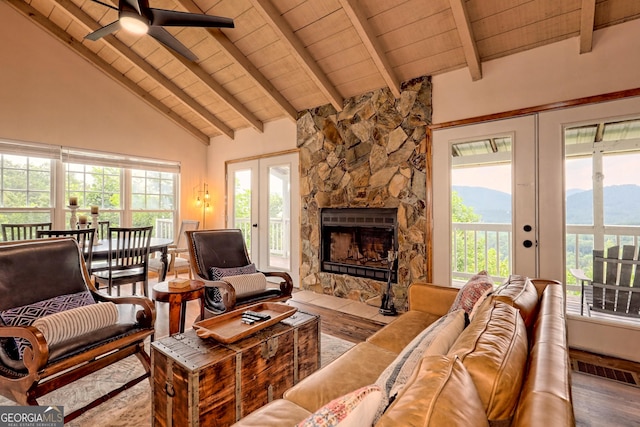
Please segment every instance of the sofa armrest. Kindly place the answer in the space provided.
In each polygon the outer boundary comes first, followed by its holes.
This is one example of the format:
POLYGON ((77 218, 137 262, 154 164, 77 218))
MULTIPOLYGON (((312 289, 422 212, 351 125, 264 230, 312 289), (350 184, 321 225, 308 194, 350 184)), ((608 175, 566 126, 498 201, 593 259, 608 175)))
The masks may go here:
POLYGON ((447 314, 459 291, 457 288, 443 286, 422 282, 415 282, 410 285, 408 291, 408 296, 409 310, 417 310, 441 316, 447 314))

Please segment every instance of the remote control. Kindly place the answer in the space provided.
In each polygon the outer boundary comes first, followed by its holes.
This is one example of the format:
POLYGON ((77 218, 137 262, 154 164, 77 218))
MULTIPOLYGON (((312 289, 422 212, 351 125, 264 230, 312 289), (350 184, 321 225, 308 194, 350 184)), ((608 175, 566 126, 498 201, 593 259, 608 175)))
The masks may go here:
POLYGON ((248 310, 243 313, 254 317, 260 318, 262 320, 267 320, 271 318, 271 316, 266 314, 261 313, 252 311, 250 310, 248 310))

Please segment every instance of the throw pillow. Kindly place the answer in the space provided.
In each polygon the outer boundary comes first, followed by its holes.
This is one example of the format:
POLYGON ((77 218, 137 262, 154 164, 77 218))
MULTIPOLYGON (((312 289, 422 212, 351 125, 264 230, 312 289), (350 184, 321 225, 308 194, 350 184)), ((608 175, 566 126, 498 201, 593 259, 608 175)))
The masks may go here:
MULTIPOLYGON (((34 321, 39 318, 59 312, 79 307, 95 304, 95 302, 89 291, 83 291, 78 293, 58 296, 31 304, 6 310, 0 312, 0 316, 6 325, 13 326, 25 326, 32 325, 34 321)), ((22 358, 25 349, 29 344, 27 340, 22 338, 15 338, 19 358, 22 358)))
POLYGON ((230 276, 234 276, 244 274, 252 274, 257 272, 256 265, 252 263, 245 266, 226 268, 214 267, 210 267, 208 271, 209 275, 209 279, 215 281, 220 280, 224 277, 230 276))
POLYGON ((471 277, 468 281, 459 291, 449 311, 451 312, 462 309, 470 316, 471 316, 474 306, 490 292, 493 290, 494 284, 492 278, 488 275, 486 271, 482 271, 471 277))
POLYGON ((465 327, 465 310, 458 310, 442 317, 433 323, 411 341, 396 358, 383 372, 375 383, 384 391, 382 400, 376 416, 376 420, 381 416, 388 406, 402 389, 414 371, 421 359, 425 356, 446 354, 465 327))
POLYGON ((350 427, 348 426, 358 427, 372 425, 377 408, 382 397, 382 392, 378 386, 374 385, 368 385, 339 398, 333 400, 312 414, 296 426, 301 427, 350 427))
POLYGON ((49 346, 51 346, 102 328, 116 324, 118 320, 118 310, 115 303, 110 302, 93 304, 68 310, 42 317, 34 321, 32 325, 40 330, 43 334, 49 346))
POLYGON ((222 280, 228 282, 234 289, 236 293, 236 296, 240 296, 265 290, 267 286, 266 276, 262 273, 255 273, 251 274, 245 274, 229 276, 225 276, 222 280))

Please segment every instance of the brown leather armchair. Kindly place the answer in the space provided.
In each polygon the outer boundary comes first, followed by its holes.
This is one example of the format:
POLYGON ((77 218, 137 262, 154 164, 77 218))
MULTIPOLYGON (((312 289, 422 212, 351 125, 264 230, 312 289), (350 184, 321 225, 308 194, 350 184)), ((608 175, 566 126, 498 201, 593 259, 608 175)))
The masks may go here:
POLYGON ((268 278, 279 278, 279 283, 271 283, 264 289, 259 291, 244 293, 238 293, 231 284, 223 278, 218 280, 211 280, 209 272, 211 267, 217 267, 223 269, 232 269, 246 266, 251 264, 241 230, 237 229, 223 229, 219 230, 207 230, 189 231, 185 233, 187 237, 192 267, 197 278, 205 282, 205 318, 244 306, 266 301, 282 301, 290 298, 293 288, 293 283, 289 274, 281 271, 258 271, 268 278))
MULTIPOLYGON (((150 358, 144 347, 144 340, 154 334, 155 311, 152 300, 142 297, 111 297, 98 292, 91 281, 81 251, 73 237, 0 243, 0 394, 22 405, 38 405, 37 398, 131 355, 136 355, 144 367, 144 373, 103 397, 104 401, 150 376, 150 358), (104 306, 96 302, 113 302, 115 306, 109 305, 114 315, 113 322, 69 339, 62 337, 56 344, 52 338, 49 345, 44 330, 29 324, 9 322, 7 313, 24 312, 24 307, 52 310, 59 310, 60 300, 81 294, 86 301, 85 306, 104 306), (16 352, 18 341, 22 346, 22 352, 16 352)), ((65 422, 69 421, 96 405, 97 401, 66 415, 65 422)), ((70 309, 65 306, 65 316, 69 316, 70 309)), ((43 321, 44 317, 32 320, 43 321)))

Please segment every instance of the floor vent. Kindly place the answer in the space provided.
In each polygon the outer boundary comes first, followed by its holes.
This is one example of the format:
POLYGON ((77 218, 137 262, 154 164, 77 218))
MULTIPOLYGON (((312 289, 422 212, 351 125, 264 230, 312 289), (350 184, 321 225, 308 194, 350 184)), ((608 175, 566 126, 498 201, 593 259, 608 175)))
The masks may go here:
POLYGON ((640 379, 637 373, 603 366, 597 365, 579 360, 573 360, 573 369, 580 372, 628 384, 633 386, 640 387, 640 379))

